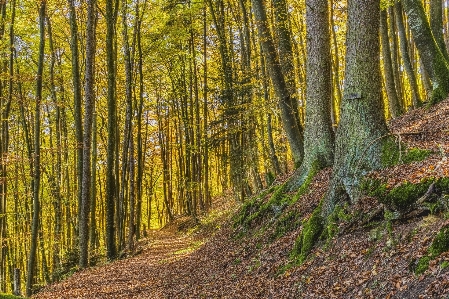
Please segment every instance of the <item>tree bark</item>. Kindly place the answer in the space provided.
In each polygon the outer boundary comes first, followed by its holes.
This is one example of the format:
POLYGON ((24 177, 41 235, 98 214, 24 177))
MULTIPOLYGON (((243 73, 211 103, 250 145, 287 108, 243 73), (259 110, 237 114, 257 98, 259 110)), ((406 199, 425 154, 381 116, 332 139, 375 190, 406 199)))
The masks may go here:
POLYGON ((32 290, 35 273, 37 246, 40 209, 40 201, 39 197, 40 191, 40 179, 41 175, 40 162, 40 142, 41 120, 40 113, 42 97, 42 80, 44 64, 45 36, 45 25, 46 5, 46 1, 44 0, 40 2, 39 17, 40 39, 38 66, 36 82, 35 118, 34 135, 34 160, 33 189, 33 212, 31 232, 31 242, 27 268, 26 296, 29 297, 32 295, 32 290))
POLYGON ((281 67, 279 58, 277 54, 271 34, 269 30, 266 12, 263 0, 252 0, 252 6, 257 24, 258 31, 264 57, 265 57, 268 70, 276 95, 279 101, 279 105, 281 112, 281 119, 288 140, 295 164, 295 165, 299 166, 303 159, 304 150, 303 135, 302 129, 297 122, 295 114, 291 106, 291 100, 292 96, 289 90, 281 67))
POLYGON ((348 0, 348 27, 346 45, 346 65, 344 89, 344 96, 341 109, 341 119, 336 136, 335 159, 333 167, 333 174, 328 192, 323 203, 323 216, 329 215, 337 204, 346 199, 353 201, 357 200, 359 179, 362 175, 368 171, 382 167, 383 137, 388 132, 383 112, 379 55, 379 31, 380 9, 379 1, 365 0, 348 0))
POLYGON ((390 40, 388 35, 387 12, 385 9, 380 12, 380 33, 382 48, 382 54, 384 70, 385 82, 386 91, 389 105, 389 110, 392 118, 395 118, 401 114, 402 114, 401 107, 399 101, 398 95, 396 91, 395 81, 391 56, 390 45, 390 40))
POLYGON ((116 127, 117 123, 116 110, 115 83, 114 41, 116 18, 114 14, 114 0, 106 0, 106 20, 107 24, 106 41, 107 70, 108 92, 107 98, 108 114, 108 121, 107 125, 108 137, 106 169, 106 238, 107 256, 109 260, 113 260, 117 256, 116 244, 115 215, 116 193, 116 142, 116 127))
POLYGON ((449 60, 449 56, 444 39, 443 32, 444 32, 443 27, 443 5, 442 0, 430 0, 430 26, 436 42, 442 53, 447 60, 449 60))
POLYGON ((421 101, 418 88, 417 81, 414 70, 412 65, 408 48, 408 43, 404 24, 404 20, 402 10, 402 6, 401 2, 396 2, 394 5, 394 9, 395 19, 398 31, 400 50, 401 55, 404 65, 405 70, 407 74, 408 81, 411 89, 412 95, 412 102, 414 109, 421 105, 421 101))
POLYGON ((432 93, 430 97, 430 103, 434 104, 446 98, 449 92, 449 64, 434 38, 422 4, 420 0, 402 0, 403 8, 407 16, 409 26, 412 32, 414 41, 419 52, 425 70, 429 76, 432 83, 432 93))
POLYGON ((85 84, 84 128, 83 141, 83 168, 82 191, 82 198, 79 219, 79 246, 80 254, 79 267, 84 268, 88 266, 88 254, 89 228, 88 230, 91 189, 91 157, 93 116, 95 103, 95 62, 96 40, 96 0, 90 0, 88 3, 86 33, 85 84))
POLYGON ((287 188, 291 191, 298 189, 303 184, 310 173, 319 169, 332 165, 334 156, 333 150, 334 146, 334 137, 331 118, 332 110, 332 80, 331 67, 332 63, 330 51, 329 11, 327 0, 306 0, 306 26, 307 48, 306 71, 306 122, 304 136, 304 159, 301 167, 297 170, 293 179, 287 184, 287 188))

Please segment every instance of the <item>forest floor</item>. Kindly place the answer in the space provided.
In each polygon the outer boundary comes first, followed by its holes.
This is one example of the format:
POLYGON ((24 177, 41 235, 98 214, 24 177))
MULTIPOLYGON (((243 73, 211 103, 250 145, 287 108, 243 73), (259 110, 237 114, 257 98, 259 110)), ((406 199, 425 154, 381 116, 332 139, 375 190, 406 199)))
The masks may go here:
MULTIPOLYGON (((272 215, 252 222, 250 226, 235 226, 233 217, 239 207, 223 199, 212 216, 204 219, 199 227, 182 218, 162 230, 148 232, 148 237, 140 241, 135 255, 112 263, 87 269, 76 273, 62 282, 47 286, 32 298, 256 298, 449 298, 449 252, 443 253, 430 262, 428 270, 417 276, 412 270, 417 260, 425 254, 440 228, 449 224, 449 213, 431 214, 420 214, 415 217, 389 222, 383 219, 378 219, 366 224, 350 227, 340 222, 341 230, 336 236, 313 249, 308 259, 300 266, 291 266, 290 253, 301 228, 290 229, 273 237, 283 215, 293 212, 304 219, 308 218, 326 192, 330 176, 330 169, 325 169, 314 178, 307 193, 283 211, 281 215, 272 215)), ((449 99, 432 108, 415 110, 391 122, 390 130, 408 146, 432 150, 432 154, 423 161, 395 166, 373 174, 388 181, 393 186, 405 181, 418 182, 426 177, 449 177, 449 99)), ((379 208, 381 204, 373 198, 364 196, 356 206, 351 208, 366 214, 379 208)), ((268 193, 262 200, 266 201, 271 197, 268 193)))

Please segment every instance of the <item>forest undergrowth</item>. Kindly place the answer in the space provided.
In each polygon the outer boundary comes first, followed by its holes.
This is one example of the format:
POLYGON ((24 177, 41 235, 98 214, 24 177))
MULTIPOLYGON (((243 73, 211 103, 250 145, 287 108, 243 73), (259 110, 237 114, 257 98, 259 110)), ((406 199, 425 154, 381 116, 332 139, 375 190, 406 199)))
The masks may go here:
POLYGON ((61 282, 46 287, 32 298, 447 298, 449 292, 449 99, 429 108, 418 109, 390 122, 389 127, 401 150, 398 164, 367 175, 365 192, 356 205, 340 207, 326 224, 326 236, 319 239, 299 263, 295 256, 295 245, 304 228, 326 193, 332 169, 323 169, 311 179, 308 187, 297 200, 285 200, 295 196, 287 194, 281 201, 274 198, 275 186, 239 207, 224 196, 216 200, 215 210, 198 225, 189 218, 179 218, 161 230, 148 232, 148 237, 140 241, 135 252, 122 260, 83 270, 61 282))

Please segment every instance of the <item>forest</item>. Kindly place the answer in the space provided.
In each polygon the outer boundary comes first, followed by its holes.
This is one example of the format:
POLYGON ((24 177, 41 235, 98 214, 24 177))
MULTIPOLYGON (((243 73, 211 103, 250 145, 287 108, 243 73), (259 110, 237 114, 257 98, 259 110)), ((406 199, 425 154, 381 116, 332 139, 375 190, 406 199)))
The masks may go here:
MULTIPOLYGON (((258 235, 256 227, 274 226, 277 234, 267 244, 287 233, 293 233, 282 272, 285 277, 310 262, 315 251, 343 234, 356 236, 351 231, 379 220, 394 244, 394 225, 431 214, 442 227, 438 233, 428 251, 417 257, 414 273, 423 274, 435 258, 449 251, 449 166, 446 153, 449 149, 447 97, 449 93, 449 0, 38 0, 0 0, 0 293, 31 296, 50 286, 92 267, 120 261, 139 252, 143 243, 163 228, 187 219, 190 226, 197 228, 219 213, 233 219, 233 240, 258 235), (428 169, 410 179, 414 166, 428 169), (361 208, 367 197, 379 204, 361 208), (294 212, 299 202, 307 210, 294 212)), ((192 293, 167 298, 216 298, 192 293)), ((272 298, 265 293, 250 298, 272 298)), ((95 298, 88 294, 76 298, 95 298)))

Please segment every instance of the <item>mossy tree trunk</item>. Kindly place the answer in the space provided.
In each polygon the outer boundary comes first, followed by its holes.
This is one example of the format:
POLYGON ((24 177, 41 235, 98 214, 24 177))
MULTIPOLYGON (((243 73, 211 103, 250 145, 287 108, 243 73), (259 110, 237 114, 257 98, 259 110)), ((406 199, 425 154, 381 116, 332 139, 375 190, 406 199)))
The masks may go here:
POLYGON ((412 94, 412 103, 414 108, 417 108, 421 103, 416 77, 413 68, 410 57, 407 38, 404 23, 404 19, 402 11, 402 6, 400 2, 396 2, 394 6, 395 21, 397 26, 399 41, 399 47, 402 59, 412 94))
POLYGON ((392 61, 390 47, 390 41, 388 33, 387 10, 382 10, 380 13, 380 33, 382 48, 383 68, 385 80, 386 93, 388 99, 389 109, 392 119, 402 114, 401 108, 398 95, 396 91, 395 81, 392 61))
POLYGON ((444 39, 443 31, 443 4, 442 0, 430 0, 430 26, 436 42, 441 50, 442 53, 447 60, 449 59, 448 53, 444 39))
POLYGON ((323 204, 323 216, 329 215, 340 201, 349 199, 353 201, 357 200, 358 178, 366 172, 373 169, 379 169, 382 165, 382 159, 383 145, 387 139, 382 137, 388 133, 383 111, 379 54, 379 35, 380 5, 379 1, 365 0, 348 0, 348 27, 346 45, 346 66, 344 88, 344 96, 341 107, 341 119, 336 136, 335 159, 333 166, 333 174, 328 193, 323 204))
POLYGON ((328 4, 328 0, 306 0, 306 19, 307 49, 306 70, 307 74, 306 79, 306 122, 304 136, 304 157, 303 162, 293 178, 287 185, 287 189, 294 190, 299 188, 313 172, 320 168, 331 166, 333 162, 334 134, 332 128, 331 111, 332 99, 332 86, 331 67, 330 40, 328 4))
POLYGON ((276 95, 279 100, 279 105, 281 112, 281 121, 287 137, 294 160, 296 165, 300 165, 302 161, 304 149, 303 146, 303 135, 302 128, 297 122, 296 114, 295 113, 291 106, 292 95, 289 90, 281 66, 279 58, 276 51, 271 33, 269 29, 267 16, 265 6, 263 0, 253 0, 251 1, 257 26, 259 37, 261 44, 262 51, 266 61, 266 64, 274 89, 276 95))
POLYGON ((440 48, 434 38, 421 1, 419 0, 402 0, 403 7, 408 19, 408 23, 412 33, 415 44, 418 50, 425 70, 429 76, 432 83, 432 87, 431 104, 434 104, 446 98, 449 92, 449 64, 440 48))

